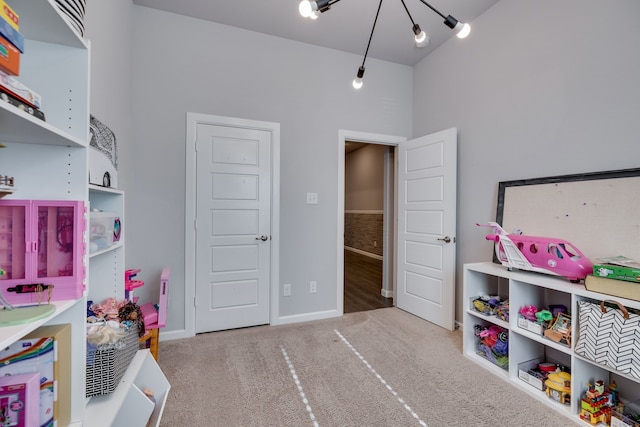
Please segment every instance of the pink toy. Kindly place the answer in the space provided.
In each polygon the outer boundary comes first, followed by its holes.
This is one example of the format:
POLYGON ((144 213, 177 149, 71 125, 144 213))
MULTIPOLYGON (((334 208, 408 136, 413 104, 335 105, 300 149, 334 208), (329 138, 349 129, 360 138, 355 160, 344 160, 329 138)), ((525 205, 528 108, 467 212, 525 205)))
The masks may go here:
POLYGON ((479 226, 493 227, 495 231, 484 238, 495 242, 495 252, 499 261, 510 270, 514 268, 567 277, 571 282, 578 282, 593 272, 593 263, 585 257, 583 253, 569 242, 562 239, 530 236, 521 234, 509 234, 498 224, 494 222, 486 224, 475 224, 479 226))
POLYGON ((519 311, 522 316, 526 319, 532 322, 536 322, 537 320, 536 314, 538 311, 537 307, 536 307, 532 305, 527 305, 529 306, 525 306, 521 307, 519 311))

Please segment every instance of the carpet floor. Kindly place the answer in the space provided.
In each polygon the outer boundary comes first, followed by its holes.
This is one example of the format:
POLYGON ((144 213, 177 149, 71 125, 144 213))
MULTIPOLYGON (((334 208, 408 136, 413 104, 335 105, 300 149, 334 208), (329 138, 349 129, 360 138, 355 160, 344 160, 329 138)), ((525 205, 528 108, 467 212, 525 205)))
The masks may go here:
POLYGON ((460 331, 450 332, 393 307, 345 315, 338 318, 280 326, 265 326, 204 334, 191 338, 161 342, 158 362, 172 386, 160 426, 189 426, 359 426, 556 426, 575 425, 572 421, 465 358, 462 353, 462 335, 460 331))

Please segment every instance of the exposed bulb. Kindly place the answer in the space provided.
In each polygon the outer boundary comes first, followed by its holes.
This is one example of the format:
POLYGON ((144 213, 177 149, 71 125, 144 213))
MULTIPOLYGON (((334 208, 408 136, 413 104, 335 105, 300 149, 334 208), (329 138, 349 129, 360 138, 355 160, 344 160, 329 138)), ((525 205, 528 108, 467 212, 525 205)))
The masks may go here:
POLYGON ((430 39, 426 34, 424 31, 422 31, 414 37, 416 46, 420 48, 428 45, 430 41, 430 39))
POLYGON ((310 19, 315 20, 320 16, 321 12, 315 10, 313 11, 312 11, 309 17, 310 19))
POLYGON ((358 77, 357 77, 352 81, 352 85, 354 89, 359 89, 363 86, 363 82, 362 78, 358 77))
POLYGON ((299 12, 301 16, 305 18, 309 18, 310 17, 312 13, 312 9, 311 2, 308 0, 301 0, 299 4, 299 12))
POLYGON ((454 28, 454 31, 457 31, 457 37, 461 39, 466 38, 469 34, 471 29, 469 24, 468 23, 464 23, 458 22, 454 28))

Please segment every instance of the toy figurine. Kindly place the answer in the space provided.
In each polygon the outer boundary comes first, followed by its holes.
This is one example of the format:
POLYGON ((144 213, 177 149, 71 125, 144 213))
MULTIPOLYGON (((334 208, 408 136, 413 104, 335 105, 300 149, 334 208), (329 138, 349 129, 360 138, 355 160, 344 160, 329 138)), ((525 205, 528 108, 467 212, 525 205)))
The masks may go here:
POLYGON ((548 375, 548 378, 545 382, 547 396, 563 404, 570 404, 571 384, 571 375, 566 372, 556 372, 548 375))
POLYGON ((498 224, 494 222, 486 224, 475 224, 479 226, 493 227, 494 232, 485 236, 486 240, 495 241, 495 253, 499 261, 510 270, 514 268, 567 277, 571 281, 577 283, 593 272, 593 263, 584 256, 582 252, 569 242, 563 239, 531 236, 520 234, 509 234, 498 224))
POLYGON ((604 383, 601 379, 594 384, 587 384, 587 390, 581 400, 581 408, 580 417, 581 419, 594 425, 601 423, 609 424, 611 419, 612 401, 612 397, 610 392, 605 390, 604 383))

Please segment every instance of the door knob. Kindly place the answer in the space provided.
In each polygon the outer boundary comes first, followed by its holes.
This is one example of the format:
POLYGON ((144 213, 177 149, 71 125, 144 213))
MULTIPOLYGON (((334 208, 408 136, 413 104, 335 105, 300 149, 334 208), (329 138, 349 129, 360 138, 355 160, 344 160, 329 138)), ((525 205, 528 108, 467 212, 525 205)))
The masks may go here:
POLYGON ((254 238, 257 240, 265 241, 268 240, 268 236, 264 235, 263 235, 259 237, 254 238))
POLYGON ((448 236, 446 236, 442 238, 439 238, 436 240, 443 241, 446 243, 450 243, 451 242, 451 238, 448 236))

